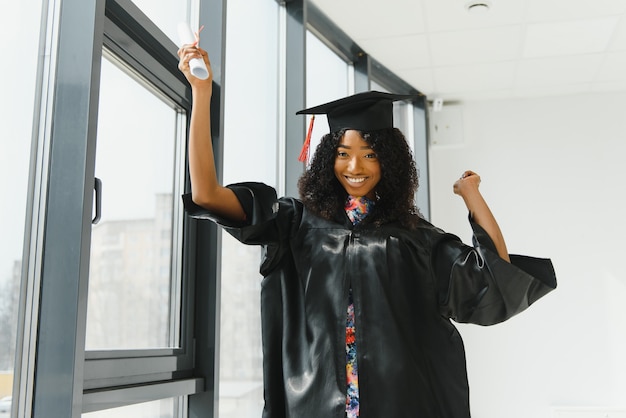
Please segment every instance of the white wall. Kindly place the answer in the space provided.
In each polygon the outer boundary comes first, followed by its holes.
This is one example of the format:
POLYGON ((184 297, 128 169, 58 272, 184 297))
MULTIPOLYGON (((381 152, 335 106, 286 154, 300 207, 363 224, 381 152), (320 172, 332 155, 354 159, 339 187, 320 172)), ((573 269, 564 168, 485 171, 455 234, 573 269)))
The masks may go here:
POLYGON ((430 153, 432 222, 468 242, 471 237, 462 200, 452 193, 452 184, 465 169, 472 169, 482 176, 481 189, 498 220, 506 238, 509 252, 551 258, 557 274, 558 288, 523 313, 502 324, 491 327, 458 325, 466 343, 473 418, 547 418, 553 416, 552 408, 560 406, 603 407, 626 407, 626 272, 620 265, 626 254, 626 92, 546 98, 462 103, 464 143, 452 146, 432 146, 430 153))

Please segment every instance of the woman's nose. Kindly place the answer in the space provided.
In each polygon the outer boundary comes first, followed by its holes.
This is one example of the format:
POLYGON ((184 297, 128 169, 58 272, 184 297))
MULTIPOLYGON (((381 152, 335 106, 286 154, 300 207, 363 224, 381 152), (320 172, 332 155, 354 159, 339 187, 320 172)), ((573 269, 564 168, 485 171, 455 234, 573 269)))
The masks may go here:
POLYGON ((352 158, 351 158, 348 164, 348 166, 349 170, 353 172, 357 171, 360 167, 359 161, 358 158, 354 157, 352 158))

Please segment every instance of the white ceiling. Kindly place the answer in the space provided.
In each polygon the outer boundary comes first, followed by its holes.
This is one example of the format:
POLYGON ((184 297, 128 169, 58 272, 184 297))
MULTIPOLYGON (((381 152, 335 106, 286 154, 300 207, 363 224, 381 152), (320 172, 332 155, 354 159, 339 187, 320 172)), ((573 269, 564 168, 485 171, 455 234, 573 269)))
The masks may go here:
POLYGON ((440 97, 446 100, 474 100, 517 97, 529 97, 626 90, 626 0, 491 0, 491 8, 483 14, 471 13, 466 8, 467 0, 310 0, 371 56, 431 99, 440 97))

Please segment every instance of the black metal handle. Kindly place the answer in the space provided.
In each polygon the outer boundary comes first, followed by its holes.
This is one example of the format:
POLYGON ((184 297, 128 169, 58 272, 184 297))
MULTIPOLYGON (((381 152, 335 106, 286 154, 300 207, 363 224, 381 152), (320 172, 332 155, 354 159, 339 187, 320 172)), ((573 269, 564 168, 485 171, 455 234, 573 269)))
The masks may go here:
POLYGON ((102 182, 97 176, 94 180, 95 202, 95 215, 92 221, 92 225, 98 224, 101 218, 101 204, 102 182))

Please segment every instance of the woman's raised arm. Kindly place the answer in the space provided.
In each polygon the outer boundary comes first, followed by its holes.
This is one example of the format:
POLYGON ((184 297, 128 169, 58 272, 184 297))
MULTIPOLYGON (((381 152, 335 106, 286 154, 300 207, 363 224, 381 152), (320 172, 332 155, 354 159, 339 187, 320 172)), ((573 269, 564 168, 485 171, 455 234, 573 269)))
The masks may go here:
POLYGON ((454 193, 462 197, 474 221, 484 229, 492 240, 500 257, 510 263, 509 256, 505 241, 499 226, 495 218, 479 190, 480 176, 472 171, 465 171, 461 177, 454 184, 453 189, 454 193))
POLYGON ((224 187, 218 183, 213 152, 211 132, 210 110, 212 90, 212 72, 207 52, 193 45, 185 45, 178 50, 180 72, 184 73, 192 89, 192 107, 189 137, 189 167, 191 180, 192 198, 195 203, 219 215, 232 220, 245 220, 245 213, 239 201, 232 190, 224 187), (189 60, 193 58, 200 58, 204 60, 210 75, 207 80, 201 80, 190 74, 189 60))

